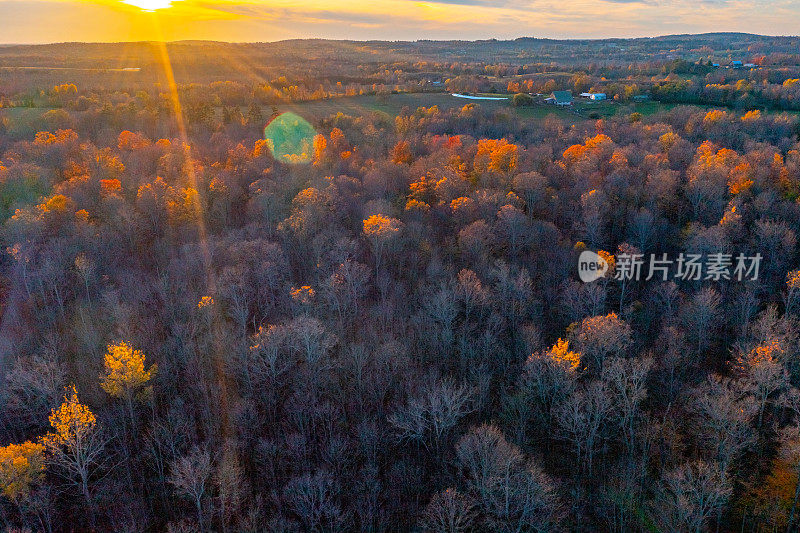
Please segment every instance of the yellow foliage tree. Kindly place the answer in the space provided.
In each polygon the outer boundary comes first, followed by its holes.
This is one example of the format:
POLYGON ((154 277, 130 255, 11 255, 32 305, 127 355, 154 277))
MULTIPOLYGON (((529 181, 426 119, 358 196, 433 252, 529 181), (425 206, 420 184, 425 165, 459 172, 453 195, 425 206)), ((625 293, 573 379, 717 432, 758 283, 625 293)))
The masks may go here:
POLYGON ((52 410, 49 420, 53 431, 47 434, 42 441, 49 450, 56 447, 66 446, 68 447, 80 441, 96 428, 96 417, 87 406, 80 403, 75 386, 67 388, 67 393, 61 406, 52 410))
POLYGON ((79 486, 88 507, 90 522, 94 523, 94 509, 93 502, 89 489, 89 480, 90 470, 100 459, 105 443, 97 425, 96 417, 87 406, 80 403, 75 386, 67 388, 62 406, 52 409, 49 420, 52 430, 42 438, 41 443, 46 450, 47 461, 60 467, 65 477, 79 486))
POLYGON ((32 485, 42 477, 44 469, 44 445, 27 441, 21 444, 12 444, 0 448, 0 492, 10 500, 16 502, 28 495, 32 485))
POLYGON ((117 398, 124 398, 128 404, 129 412, 133 420, 133 402, 134 394, 140 391, 149 394, 150 388, 142 389, 155 374, 157 370, 157 365, 153 365, 145 371, 145 355, 140 350, 136 350, 124 342, 109 344, 104 358, 105 374, 101 376, 101 386, 110 395, 117 398))
POLYGON ((213 306, 215 302, 212 296, 205 295, 204 297, 203 295, 197 305, 198 309, 202 309, 207 308, 213 306))
POLYGON ((518 149, 516 145, 510 144, 505 144, 492 151, 490 155, 488 169, 494 172, 510 172, 516 169, 518 157, 518 149))

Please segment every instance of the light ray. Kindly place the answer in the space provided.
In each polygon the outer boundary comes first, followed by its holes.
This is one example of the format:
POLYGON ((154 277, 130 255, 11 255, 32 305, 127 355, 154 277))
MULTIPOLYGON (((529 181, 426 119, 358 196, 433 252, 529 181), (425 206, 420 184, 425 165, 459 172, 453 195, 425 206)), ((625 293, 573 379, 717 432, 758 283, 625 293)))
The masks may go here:
MULTIPOLYGON (((198 181, 194 166, 191 162, 191 146, 185 122, 179 93, 166 43, 164 39, 157 13, 154 13, 153 22, 159 38, 156 43, 160 56, 160 62, 165 75, 185 159, 189 164, 184 165, 190 186, 196 191, 200 192, 198 181)), ((228 414, 229 394, 233 394, 224 367, 224 347, 222 342, 221 327, 223 322, 218 305, 212 305, 210 311, 212 315, 211 333, 212 341, 212 364, 218 388, 220 431, 222 439, 227 439, 231 432, 230 418, 228 414)), ((193 207, 196 215, 199 243, 203 258, 203 265, 206 277, 206 295, 216 295, 216 277, 214 273, 208 243, 204 211, 199 194, 193 196, 193 207)))

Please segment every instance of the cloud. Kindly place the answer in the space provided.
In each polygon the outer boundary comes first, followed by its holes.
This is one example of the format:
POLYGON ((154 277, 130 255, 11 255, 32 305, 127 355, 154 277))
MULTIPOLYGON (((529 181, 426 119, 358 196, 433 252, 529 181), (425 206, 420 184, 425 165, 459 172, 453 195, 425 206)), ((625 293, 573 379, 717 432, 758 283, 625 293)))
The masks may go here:
POLYGON ((768 3, 764 0, 572 0, 567 4, 558 0, 373 0, 370 4, 359 0, 247 0, 183 0, 156 14, 146 14, 118 0, 0 0, 0 42, 54 42, 70 40, 103 41, 157 39, 152 27, 155 20, 160 20, 164 40, 207 39, 238 41, 260 41, 310 37, 362 40, 469 39, 535 37, 574 38, 627 37, 714 31, 739 31, 770 34, 796 34, 800 13, 800 4, 795 0, 778 0, 768 3))
POLYGON ((490 7, 506 7, 510 4, 506 2, 499 2, 488 0, 424 0, 424 3, 444 4, 451 5, 477 6, 490 7))

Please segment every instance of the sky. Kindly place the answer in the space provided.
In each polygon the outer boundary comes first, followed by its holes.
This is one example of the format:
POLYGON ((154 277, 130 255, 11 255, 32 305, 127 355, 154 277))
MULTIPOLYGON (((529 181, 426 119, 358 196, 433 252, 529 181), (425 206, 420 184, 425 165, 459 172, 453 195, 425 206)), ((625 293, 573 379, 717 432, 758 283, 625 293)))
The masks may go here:
POLYGON ((204 0, 0 0, 0 43, 46 43, 72 41, 99 42, 200 39, 239 42, 258 42, 297 38, 324 38, 364 40, 469 39, 532 37, 569 38, 632 37, 722 31, 735 31, 773 35, 797 35, 800 31, 800 0, 377 0, 227 0, 220 2, 204 0))

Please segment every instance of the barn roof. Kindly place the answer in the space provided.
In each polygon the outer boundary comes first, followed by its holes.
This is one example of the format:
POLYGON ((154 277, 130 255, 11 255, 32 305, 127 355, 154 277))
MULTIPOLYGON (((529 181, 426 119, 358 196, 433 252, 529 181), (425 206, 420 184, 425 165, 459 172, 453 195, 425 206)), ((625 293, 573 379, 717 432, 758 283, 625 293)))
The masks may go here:
POLYGON ((564 103, 571 102, 573 99, 571 91, 554 91, 553 96, 557 103, 564 103))

